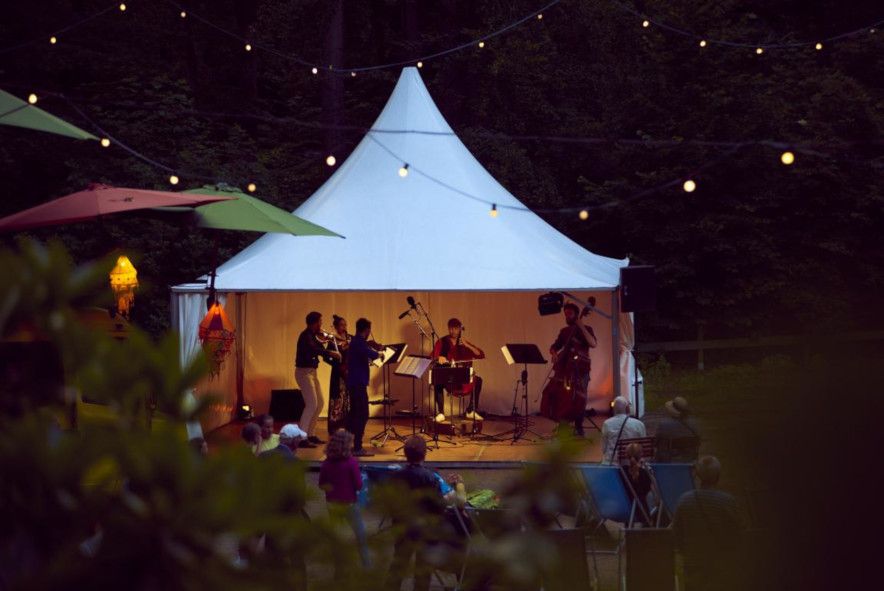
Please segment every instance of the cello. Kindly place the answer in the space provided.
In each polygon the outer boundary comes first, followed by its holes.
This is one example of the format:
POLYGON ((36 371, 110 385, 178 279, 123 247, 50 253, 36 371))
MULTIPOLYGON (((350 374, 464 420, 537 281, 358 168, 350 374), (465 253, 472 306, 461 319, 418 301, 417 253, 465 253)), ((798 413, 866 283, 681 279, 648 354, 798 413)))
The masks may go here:
POLYGON ((582 312, 571 328, 567 338, 554 363, 551 376, 542 393, 540 408, 540 414, 557 422, 575 420, 581 417, 585 411, 587 400, 587 393, 578 391, 574 386, 573 382, 580 365, 589 363, 589 357, 576 349, 580 344, 578 340, 579 330, 578 323, 591 311, 587 306, 582 312))

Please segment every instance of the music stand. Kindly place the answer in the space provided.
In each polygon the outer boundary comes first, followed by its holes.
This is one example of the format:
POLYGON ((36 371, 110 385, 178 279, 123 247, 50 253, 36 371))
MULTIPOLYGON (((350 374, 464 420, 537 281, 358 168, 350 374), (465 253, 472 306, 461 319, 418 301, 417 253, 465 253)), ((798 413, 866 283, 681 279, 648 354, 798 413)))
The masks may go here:
POLYGON ((399 434, 396 430, 392 420, 392 407, 398 400, 391 398, 391 382, 390 369, 392 363, 400 363, 404 356, 407 346, 406 342, 385 345, 385 355, 382 364, 382 399, 369 402, 373 405, 382 405, 384 427, 382 431, 372 437, 370 441, 381 440, 377 447, 383 447, 390 437, 399 441, 404 441, 405 437, 399 434))
POLYGON ((501 437, 512 434, 512 445, 528 432, 539 438, 544 437, 530 428, 535 423, 529 418, 528 399, 528 364, 547 364, 546 360, 537 346, 530 344, 506 344, 500 348, 508 365, 523 364, 523 369, 514 389, 514 393, 512 413, 514 428, 494 436, 501 437), (520 384, 522 385, 524 413, 520 413, 516 401, 520 384))
POLYGON ((408 355, 403 357, 398 366, 394 372, 395 375, 413 378, 412 379, 412 435, 416 435, 416 415, 415 411, 416 407, 415 382, 423 377, 432 362, 431 357, 408 355))

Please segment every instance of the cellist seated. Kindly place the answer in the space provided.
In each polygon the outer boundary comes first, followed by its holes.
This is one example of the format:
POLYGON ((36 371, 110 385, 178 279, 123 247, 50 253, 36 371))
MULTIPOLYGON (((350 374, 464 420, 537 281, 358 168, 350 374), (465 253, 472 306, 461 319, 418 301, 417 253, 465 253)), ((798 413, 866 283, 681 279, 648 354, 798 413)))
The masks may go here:
MULTIPOLYGON (((485 359, 485 354, 481 349, 463 338, 463 326, 460 320, 452 317, 448 322, 449 334, 435 343, 432 355, 437 364, 450 365, 471 366, 470 360, 485 359)), ((482 385, 482 378, 474 374, 473 382, 459 387, 454 391, 448 392, 454 396, 469 396, 470 400, 465 417, 473 420, 480 421, 484 418, 477 412, 482 385)), ((435 422, 445 422, 444 407, 444 391, 446 387, 442 384, 435 384, 434 389, 436 412, 435 422)))

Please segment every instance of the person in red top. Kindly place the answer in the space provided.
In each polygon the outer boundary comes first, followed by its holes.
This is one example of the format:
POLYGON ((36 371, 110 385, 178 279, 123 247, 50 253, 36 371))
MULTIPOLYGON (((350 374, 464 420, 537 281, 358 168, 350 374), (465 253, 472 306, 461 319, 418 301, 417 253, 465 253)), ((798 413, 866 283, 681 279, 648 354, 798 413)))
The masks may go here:
POLYGON ((357 500, 357 493, 364 487, 358 460, 352 454, 354 435, 342 428, 333 434, 327 446, 325 459, 320 466, 319 487, 325 491, 329 512, 332 517, 346 520, 350 523, 356 538, 363 567, 370 568, 370 559, 368 551, 366 532, 357 500))
MULTIPOLYGON (((448 322, 449 335, 441 338, 435 344, 432 355, 437 364, 446 365, 476 359, 485 359, 485 354, 481 349, 468 341, 463 337, 463 326, 460 320, 452 317, 448 322)), ((464 385, 458 392, 451 392, 455 395, 470 396, 470 400, 466 414, 466 418, 478 421, 484 420, 478 413, 479 399, 482 386, 482 381, 481 377, 474 375, 472 383, 464 385)), ((434 389, 436 409, 436 421, 441 422, 445 420, 444 411, 444 392, 445 386, 441 384, 435 384, 434 389)), ((471 363, 458 363, 459 366, 471 366, 471 363)))

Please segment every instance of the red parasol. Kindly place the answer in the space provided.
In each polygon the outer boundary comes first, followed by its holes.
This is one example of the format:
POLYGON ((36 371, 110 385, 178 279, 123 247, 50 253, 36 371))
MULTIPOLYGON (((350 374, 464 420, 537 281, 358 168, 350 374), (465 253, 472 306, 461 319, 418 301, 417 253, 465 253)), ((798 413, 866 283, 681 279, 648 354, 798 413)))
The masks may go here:
POLYGON ((87 189, 42 204, 0 219, 0 231, 15 231, 44 226, 73 223, 96 218, 100 216, 143 209, 176 206, 193 207, 235 198, 219 195, 206 195, 112 187, 99 184, 91 184, 87 189))

